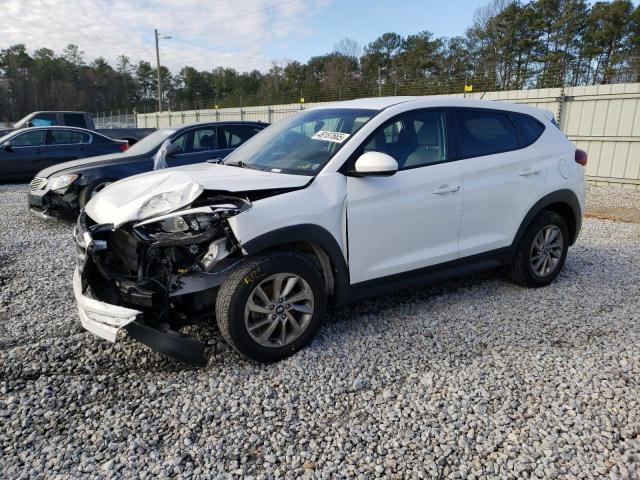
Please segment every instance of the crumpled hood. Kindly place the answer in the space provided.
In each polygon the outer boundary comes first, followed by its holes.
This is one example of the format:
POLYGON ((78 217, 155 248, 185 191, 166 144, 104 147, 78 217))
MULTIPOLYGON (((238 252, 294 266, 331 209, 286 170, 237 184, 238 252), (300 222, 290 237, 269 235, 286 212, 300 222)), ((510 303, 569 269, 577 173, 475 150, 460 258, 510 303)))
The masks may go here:
POLYGON ((97 167, 109 164, 122 163, 128 163, 143 157, 151 158, 151 155, 127 155, 120 152, 116 153, 102 155, 78 159, 52 165, 38 172, 37 177, 48 178, 58 175, 71 174, 88 167, 97 167))
MULTIPOLYGON (((229 192, 242 192, 273 189, 296 188, 305 186, 313 177, 307 176, 275 173, 216 164, 203 163, 155 171, 133 176, 110 185, 88 202, 85 209, 90 218, 100 224, 109 223, 117 227, 126 223, 145 219, 138 214, 143 204, 153 196, 176 190, 185 190, 199 185, 206 190, 229 192)), ((185 198, 185 202, 170 211, 176 211, 192 202, 195 198, 185 198)))

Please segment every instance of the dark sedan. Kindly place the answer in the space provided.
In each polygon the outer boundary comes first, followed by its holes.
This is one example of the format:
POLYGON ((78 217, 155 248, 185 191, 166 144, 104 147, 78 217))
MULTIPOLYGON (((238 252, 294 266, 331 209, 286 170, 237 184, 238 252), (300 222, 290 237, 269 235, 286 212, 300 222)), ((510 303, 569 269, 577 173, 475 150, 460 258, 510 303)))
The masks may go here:
POLYGON ((154 170, 154 157, 166 140, 170 143, 165 160, 167 168, 203 162, 217 159, 221 160, 269 124, 258 122, 212 122, 158 130, 144 138, 123 153, 103 156, 68 162, 53 166, 40 171, 30 184, 29 203, 31 212, 42 217, 56 217, 76 215, 94 195, 111 183, 130 176, 154 170))
POLYGON ((12 132, 0 138, 0 180, 10 181, 31 180, 36 173, 45 168, 71 160, 108 154, 124 152, 128 147, 127 141, 114 140, 89 130, 73 127, 33 127, 12 132))

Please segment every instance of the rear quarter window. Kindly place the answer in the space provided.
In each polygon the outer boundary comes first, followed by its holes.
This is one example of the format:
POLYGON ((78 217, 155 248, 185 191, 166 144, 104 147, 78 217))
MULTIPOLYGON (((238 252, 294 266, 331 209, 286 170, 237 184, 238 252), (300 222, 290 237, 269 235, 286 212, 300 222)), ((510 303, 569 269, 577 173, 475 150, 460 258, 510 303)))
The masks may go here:
POLYGON ((522 114, 510 114, 511 118, 517 127, 523 147, 526 147, 532 144, 541 136, 545 129, 543 124, 528 115, 522 114))
POLYGON ((65 113, 63 115, 64 125, 83 128, 87 127, 84 114, 76 113, 65 113))
POLYGON ((521 148, 517 133, 514 125, 506 113, 480 109, 476 110, 454 110, 457 138, 456 147, 459 158, 471 158, 505 152, 521 148))

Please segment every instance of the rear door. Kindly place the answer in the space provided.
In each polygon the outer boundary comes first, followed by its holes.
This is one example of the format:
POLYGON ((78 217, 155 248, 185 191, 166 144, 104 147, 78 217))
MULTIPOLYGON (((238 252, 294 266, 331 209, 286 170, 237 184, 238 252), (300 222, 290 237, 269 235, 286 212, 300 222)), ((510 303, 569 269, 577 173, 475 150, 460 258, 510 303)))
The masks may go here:
POLYGON ((88 133, 64 129, 51 129, 48 133, 45 151, 46 162, 51 165, 88 156, 90 153, 87 149, 90 143, 91 137, 88 133))
POLYGON ((545 161, 548 153, 532 145, 527 147, 510 114, 504 111, 483 109, 452 109, 452 127, 456 153, 462 174, 463 209, 459 240, 460 256, 466 257, 508 246, 512 243, 515 234, 528 210, 544 195, 546 170, 545 161))
POLYGON ((0 145, 0 174, 3 178, 10 179, 30 179, 38 172, 47 166, 43 152, 46 130, 44 129, 37 129, 18 134, 11 139, 11 148, 5 148, 0 145))

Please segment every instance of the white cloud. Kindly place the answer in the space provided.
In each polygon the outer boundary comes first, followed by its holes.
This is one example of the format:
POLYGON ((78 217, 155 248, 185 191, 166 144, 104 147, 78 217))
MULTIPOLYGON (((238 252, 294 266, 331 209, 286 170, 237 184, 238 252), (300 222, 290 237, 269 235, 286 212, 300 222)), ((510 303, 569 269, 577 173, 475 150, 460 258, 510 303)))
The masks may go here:
POLYGON ((76 43, 85 54, 86 61, 102 55, 114 65, 118 55, 125 54, 134 61, 147 60, 155 65, 154 28, 175 38, 161 41, 161 62, 175 72, 185 65, 208 70, 218 66, 232 67, 242 71, 254 69, 266 70, 273 60, 264 53, 265 46, 295 39, 310 33, 312 16, 332 0, 297 0, 266 11, 228 21, 224 20, 284 3, 285 0, 246 0, 242 1, 216 0, 98 0, 3 0, 2 5, 3 34, 0 38, 0 49, 22 42, 31 50, 46 46, 60 54, 68 43, 76 43))

